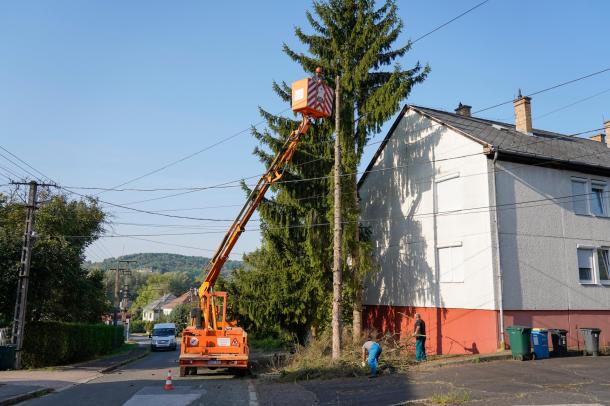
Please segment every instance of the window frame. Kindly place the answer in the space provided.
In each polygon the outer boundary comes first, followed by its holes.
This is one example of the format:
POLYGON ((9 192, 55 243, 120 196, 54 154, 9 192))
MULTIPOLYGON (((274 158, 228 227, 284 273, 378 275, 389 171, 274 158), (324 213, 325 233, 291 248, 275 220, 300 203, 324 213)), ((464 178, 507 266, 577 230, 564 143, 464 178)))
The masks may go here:
POLYGON ((590 215, 597 217, 608 217, 608 201, 607 197, 608 193, 608 186, 606 182, 592 179, 589 183, 588 194, 590 196, 587 200, 589 203, 589 209, 590 215), (593 212, 593 192, 594 186, 602 190, 602 214, 597 214, 593 212))
POLYGON ((575 215, 596 217, 597 218, 610 218, 610 195, 608 182, 604 180, 595 179, 572 176, 570 180, 572 195, 571 205, 572 207, 572 211, 575 215), (575 195, 573 185, 574 183, 578 183, 584 185, 584 199, 581 204, 585 204, 582 212, 576 210, 575 204, 575 200, 579 198, 579 197, 575 195), (600 214, 593 212, 593 188, 602 189, 602 213, 600 214))
POLYGON ((576 266, 577 271, 578 281, 581 285, 594 285, 598 284, 597 280, 597 276, 596 274, 598 271, 596 264, 596 258, 597 248, 593 246, 585 245, 577 245, 576 266), (578 254, 579 250, 586 250, 591 251, 591 280, 582 280, 580 277, 580 263, 578 254))
POLYGON ((440 252, 441 249, 450 249, 459 248, 463 249, 463 245, 462 241, 457 241, 453 242, 445 243, 441 244, 437 244, 436 251, 438 278, 438 283, 449 284, 461 284, 465 283, 466 275, 465 277, 464 269, 465 261, 463 257, 463 250, 462 253, 462 276, 461 280, 455 280, 454 276, 453 267, 453 262, 452 265, 451 276, 451 280, 441 280, 440 252))
MULTIPOLYGON (((452 172, 440 176, 434 179, 434 210, 437 214, 441 213, 439 206, 440 195, 439 192, 439 184, 460 178, 460 172, 452 172)), ((442 213, 450 213, 456 211, 463 210, 463 205, 460 203, 458 208, 454 208, 450 210, 442 211, 442 213)), ((456 201, 462 201, 456 199, 456 201)), ((446 246, 441 248, 447 248, 446 246)))
POLYGON ((610 247, 606 246, 601 246, 596 249, 596 254, 598 270, 597 271, 597 276, 599 283, 599 284, 606 285, 610 285, 610 247), (600 259, 599 254, 600 251, 606 251, 608 254, 608 263, 606 264, 606 268, 608 275, 608 279, 602 279, 599 273, 601 269, 600 267, 599 260, 600 259))
POLYGON ((571 177, 571 183, 570 183, 572 195, 572 210, 574 214, 579 215, 590 216, 591 212, 589 202, 589 197, 590 193, 589 188, 589 180, 585 178, 571 177), (584 194, 581 196, 577 196, 585 199, 583 201, 584 207, 584 212, 578 212, 575 207, 575 200, 577 197, 574 193, 573 184, 575 183, 579 183, 584 185, 584 194))

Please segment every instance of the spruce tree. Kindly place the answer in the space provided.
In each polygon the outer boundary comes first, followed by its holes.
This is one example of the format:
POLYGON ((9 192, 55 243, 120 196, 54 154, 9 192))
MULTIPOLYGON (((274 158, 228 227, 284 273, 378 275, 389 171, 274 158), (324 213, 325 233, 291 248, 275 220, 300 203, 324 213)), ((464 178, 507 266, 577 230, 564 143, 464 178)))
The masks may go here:
MULTIPOLYGON (((359 212, 357 200, 356 173, 366 143, 398 109, 415 84, 424 80, 430 69, 417 63, 411 69, 403 70, 396 60, 405 55, 411 46, 409 42, 398 48, 392 48, 403 27, 394 0, 387 0, 377 9, 373 0, 327 0, 313 3, 313 12, 305 12, 313 33, 308 35, 299 27, 295 27, 295 35, 307 48, 307 53, 299 53, 283 43, 283 51, 311 76, 317 67, 322 67, 327 84, 334 88, 335 75, 341 76, 341 112, 335 112, 341 118, 342 172, 350 175, 342 178, 342 194, 344 198, 344 251, 352 258, 348 278, 350 297, 344 308, 353 308, 354 338, 360 339, 363 273, 371 267, 368 245, 360 240, 359 212)), ((236 274, 234 287, 238 290, 237 313, 248 323, 262 328, 268 322, 276 323, 280 330, 296 334, 302 340, 310 327, 324 326, 330 315, 332 250, 332 183, 334 118, 315 123, 300 145, 281 182, 274 185, 259 209, 263 241, 261 248, 245 258, 246 270, 236 274)), ((267 122, 267 130, 252 132, 262 145, 254 151, 266 167, 270 164, 288 136, 298 125, 297 117, 288 118, 273 115, 261 108, 261 114, 267 122)), ((273 82, 273 90, 286 104, 291 102, 290 87, 285 83, 273 82)))
MULTIPOLYGON (((360 242, 359 214, 356 172, 361 159, 364 147, 372 135, 378 133, 385 122, 400 109, 400 104, 409 94, 414 85, 423 81, 429 72, 429 66, 422 67, 418 61, 411 69, 405 70, 395 61, 406 54, 411 46, 410 41, 398 48, 393 47, 403 28, 403 22, 398 15, 395 1, 387 0, 377 9, 374 0, 331 0, 323 2, 313 2, 314 15, 307 10, 306 17, 314 32, 308 35, 299 27, 295 27, 295 35, 307 48, 307 53, 297 53, 287 45, 283 46, 284 52, 307 72, 313 72, 317 66, 322 66, 328 78, 341 77, 341 134, 343 173, 352 174, 342 186, 345 225, 344 230, 344 243, 351 258, 351 276, 349 282, 352 294, 354 339, 359 340, 361 333, 362 285, 363 275, 371 262, 363 254, 370 249, 360 242)), ((329 211, 327 219, 332 218, 329 211)))

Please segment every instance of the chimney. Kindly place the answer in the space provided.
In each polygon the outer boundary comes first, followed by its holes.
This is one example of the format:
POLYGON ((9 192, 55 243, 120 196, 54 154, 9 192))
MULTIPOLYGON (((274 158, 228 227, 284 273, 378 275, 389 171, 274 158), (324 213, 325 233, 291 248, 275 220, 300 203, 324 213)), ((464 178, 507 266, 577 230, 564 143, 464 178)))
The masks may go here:
POLYGON ((471 115, 471 106, 467 105, 464 105, 460 102, 457 108, 454 110, 457 115, 465 116, 470 117, 471 115))
POLYGON ((605 133, 606 138, 609 142, 610 140, 610 120, 606 120, 604 123, 605 133))
POLYGON ((591 140, 603 143, 605 144, 606 142, 606 134, 602 133, 595 135, 590 137, 591 140))
POLYGON ((531 98, 526 96, 522 96, 520 88, 519 90, 518 97, 513 101, 515 112, 515 122, 516 130, 523 133, 530 134, 532 133, 532 126, 531 103, 531 98))

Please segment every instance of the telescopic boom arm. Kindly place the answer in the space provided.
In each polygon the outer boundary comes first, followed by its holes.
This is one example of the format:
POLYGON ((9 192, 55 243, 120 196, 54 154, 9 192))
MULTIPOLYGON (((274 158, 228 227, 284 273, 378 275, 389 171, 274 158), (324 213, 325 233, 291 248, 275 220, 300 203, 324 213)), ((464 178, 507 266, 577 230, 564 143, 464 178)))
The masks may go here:
POLYGON ((207 274, 205 279, 199 290, 199 298, 203 301, 210 292, 214 285, 218 277, 223 266, 240 236, 245 230, 245 226, 261 202, 266 192, 271 185, 281 179, 286 165, 291 161, 298 144, 301 138, 307 131, 310 126, 310 116, 303 114, 302 120, 297 130, 293 131, 285 143, 282 151, 276 157, 268 169, 266 173, 261 176, 235 220, 226 234, 206 268, 207 274))

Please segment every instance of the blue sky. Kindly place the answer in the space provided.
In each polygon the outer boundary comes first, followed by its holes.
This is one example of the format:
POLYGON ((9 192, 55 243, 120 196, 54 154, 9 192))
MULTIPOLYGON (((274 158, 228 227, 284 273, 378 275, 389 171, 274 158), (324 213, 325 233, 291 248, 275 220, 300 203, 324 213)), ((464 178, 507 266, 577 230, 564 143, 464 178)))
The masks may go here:
MULTIPOLYGON (((59 1, 3 1, 0 8, 0 144, 65 186, 112 187, 187 155, 260 121, 258 105, 276 113, 287 108, 271 91, 271 80, 293 81, 306 75, 280 51, 283 42, 299 49, 293 30, 295 24, 308 30, 304 10, 310 8, 310 1, 227 2, 105 1, 59 1)), ((420 60, 433 68, 428 80, 414 89, 407 102, 451 111, 461 101, 476 110, 513 98, 520 87, 527 94, 610 66, 607 28, 610 3, 603 1, 511 1, 493 0, 417 43, 400 62, 406 68, 420 60)), ((166 218, 109 207, 113 225, 109 233, 142 234, 208 232, 200 235, 142 237, 153 242, 124 238, 104 238, 87 250, 91 260, 135 252, 173 252, 191 255, 208 255, 217 245, 226 224, 166 218)), ((258 174, 264 169, 251 152, 257 144, 246 131, 225 143, 128 186, 143 188, 207 186, 258 174)), ((602 117, 610 118, 610 72, 533 97, 534 126, 568 134, 602 127, 602 117), (589 97, 586 101, 541 118, 536 117, 589 97)), ((239 188, 209 190, 143 203, 137 201, 166 195, 171 192, 109 192, 99 195, 103 200, 147 210, 180 210, 166 213, 197 217, 232 219, 245 198, 239 188)), ((418 37, 480 2, 478 1, 398 1, 405 28, 399 42, 418 37)), ((245 233, 235 249, 234 259, 258 246, 260 236, 255 230, 245 233)), ((482 113, 483 117, 513 121, 511 104, 482 113)), ((365 165, 375 149, 371 146, 364 158, 365 165)), ((12 167, 0 157, 0 166, 12 167)))

